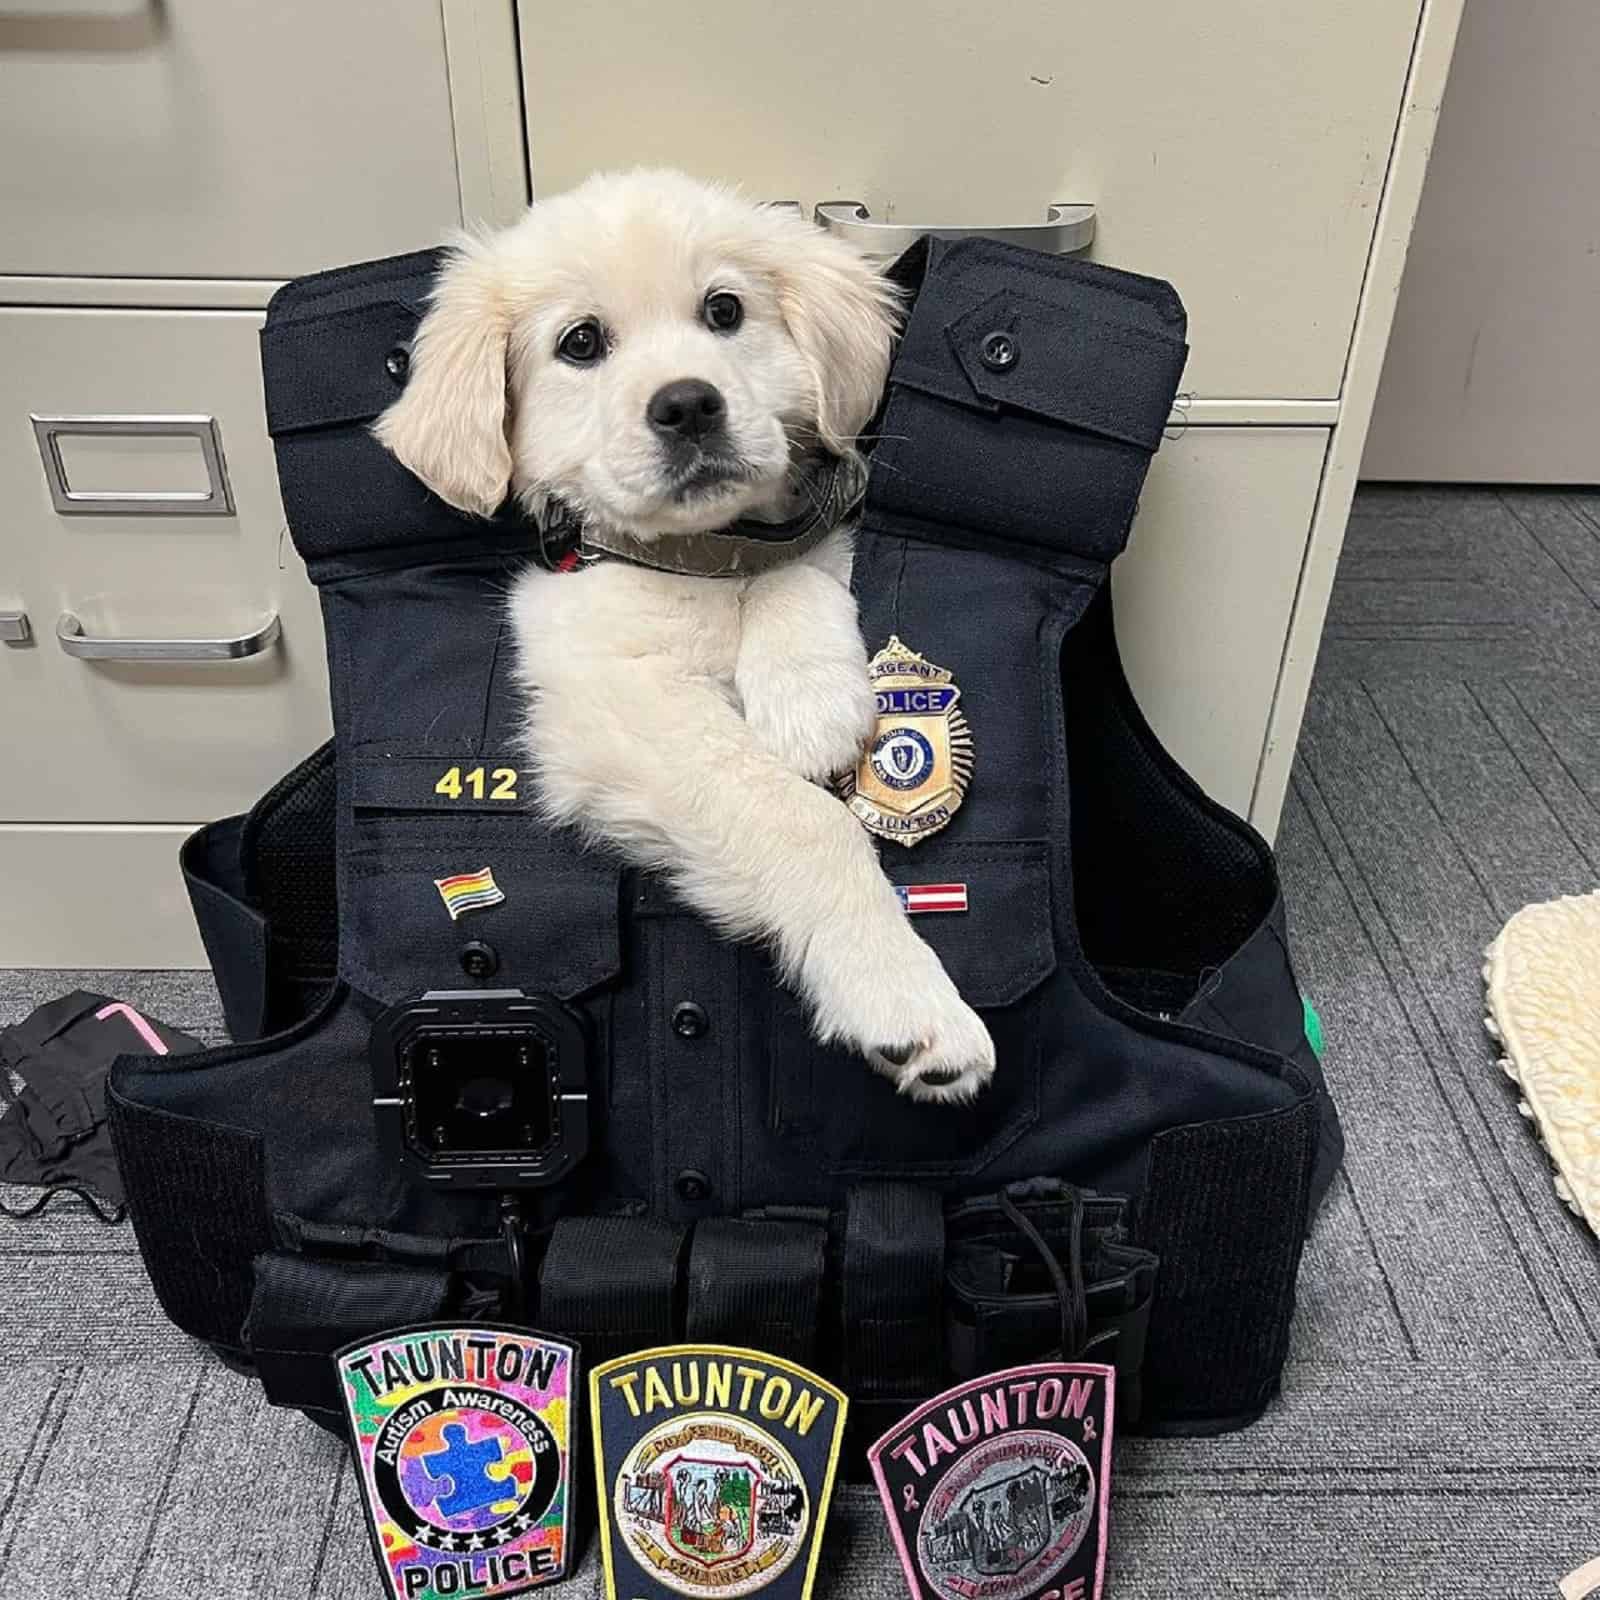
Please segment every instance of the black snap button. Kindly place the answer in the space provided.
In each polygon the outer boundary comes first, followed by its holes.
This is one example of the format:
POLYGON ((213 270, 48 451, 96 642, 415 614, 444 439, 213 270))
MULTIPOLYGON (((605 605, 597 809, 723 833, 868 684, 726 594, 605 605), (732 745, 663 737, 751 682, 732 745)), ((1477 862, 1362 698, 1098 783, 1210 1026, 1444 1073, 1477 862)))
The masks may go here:
POLYGON ((676 1192, 681 1200, 688 1203, 700 1203, 707 1199, 710 1193, 710 1183, 704 1173, 694 1169, 686 1169, 678 1174, 675 1183, 676 1192))
POLYGON ((980 347, 980 359, 987 368, 994 371, 1004 371, 1012 367, 1017 361, 1020 349, 1018 341, 1011 333, 996 329, 985 336, 980 347))
POLYGON ((402 344, 391 349, 384 358, 386 372, 395 383, 403 385, 409 373, 411 356, 409 346, 402 344))
POLYGON ((459 959, 464 972, 476 981, 486 979, 498 971, 499 957, 494 947, 482 941, 475 940, 466 944, 460 952, 459 959))
POLYGON ((704 1036, 709 1030, 710 1020, 706 1010, 695 1002, 686 1001, 678 1004, 671 1014, 671 1026, 676 1035, 685 1040, 695 1040, 704 1036))

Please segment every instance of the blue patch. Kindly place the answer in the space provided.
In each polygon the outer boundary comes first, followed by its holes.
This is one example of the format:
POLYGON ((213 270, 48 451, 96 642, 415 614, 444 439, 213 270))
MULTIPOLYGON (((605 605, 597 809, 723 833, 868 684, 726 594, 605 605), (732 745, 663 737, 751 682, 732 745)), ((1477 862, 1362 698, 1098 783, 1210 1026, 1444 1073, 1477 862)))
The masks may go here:
POLYGON ((897 726, 886 731, 875 740, 869 756, 873 771, 879 780, 891 788, 901 791, 916 789, 927 782, 934 768, 935 756, 931 743, 922 733, 904 726, 897 726))
POLYGON ((486 1467, 503 1462, 503 1447, 499 1438, 469 1444, 465 1428, 459 1424, 449 1424, 441 1430, 447 1449, 418 1457, 428 1477, 440 1486, 440 1496, 435 1503, 435 1509, 444 1516, 451 1518, 506 1500, 507 1488, 503 1479, 489 1478, 486 1467))

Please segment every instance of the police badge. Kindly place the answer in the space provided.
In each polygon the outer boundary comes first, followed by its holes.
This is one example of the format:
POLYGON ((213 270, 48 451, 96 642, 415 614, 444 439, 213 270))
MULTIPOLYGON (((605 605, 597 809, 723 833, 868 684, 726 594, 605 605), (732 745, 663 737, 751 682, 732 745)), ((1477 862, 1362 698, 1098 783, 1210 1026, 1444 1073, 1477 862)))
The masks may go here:
POLYGON ((566 1575, 572 1529, 571 1452, 577 1349, 569 1342, 512 1328, 418 1326, 347 1347, 336 1356, 369 1532, 392 1600, 429 1600, 467 1594, 478 1600, 513 1595, 566 1575))
POLYGON ((927 1402, 869 1447, 868 1457, 913 1600, 1099 1600, 1104 1575, 1113 1425, 1114 1369, 1107 1365, 1050 1363, 1009 1369, 960 1385, 927 1402))
POLYGON ((968 725, 958 705, 961 692, 950 670, 935 665, 893 637, 869 662, 869 674, 875 688, 878 720, 871 742, 856 769, 836 781, 837 792, 870 832, 909 847, 944 827, 963 802, 973 767, 973 745, 968 725))
POLYGON ((685 1345, 651 1350, 600 1365, 589 1378, 606 1596, 611 1600, 734 1600, 761 1592, 777 1600, 808 1600, 842 1440, 847 1401, 843 1393, 800 1366, 747 1349, 685 1345))

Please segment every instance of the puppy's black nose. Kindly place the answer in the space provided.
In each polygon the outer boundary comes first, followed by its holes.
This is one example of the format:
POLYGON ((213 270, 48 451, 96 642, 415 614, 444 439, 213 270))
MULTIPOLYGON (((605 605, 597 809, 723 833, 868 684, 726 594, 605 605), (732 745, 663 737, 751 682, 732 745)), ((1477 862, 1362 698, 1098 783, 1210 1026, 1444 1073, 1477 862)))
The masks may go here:
POLYGON ((727 403, 718 389, 709 383, 699 379, 680 379, 664 385, 652 397, 647 407, 647 417, 652 428, 668 442, 692 441, 700 442, 722 430, 727 403))

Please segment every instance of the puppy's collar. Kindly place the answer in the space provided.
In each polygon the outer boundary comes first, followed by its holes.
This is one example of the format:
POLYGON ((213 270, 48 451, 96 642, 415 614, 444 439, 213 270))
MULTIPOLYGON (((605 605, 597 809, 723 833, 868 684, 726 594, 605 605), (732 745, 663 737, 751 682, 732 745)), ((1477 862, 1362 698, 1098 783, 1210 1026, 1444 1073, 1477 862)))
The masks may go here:
POLYGON ((570 572, 600 560, 614 559, 658 571, 701 577, 750 577, 796 559, 857 514, 865 496, 866 470, 859 458, 818 455, 799 464, 796 473, 799 488, 810 503, 804 513, 780 523, 742 517, 720 529, 643 539, 584 517, 561 501, 549 500, 536 518, 540 542, 540 564, 553 571, 570 572))

